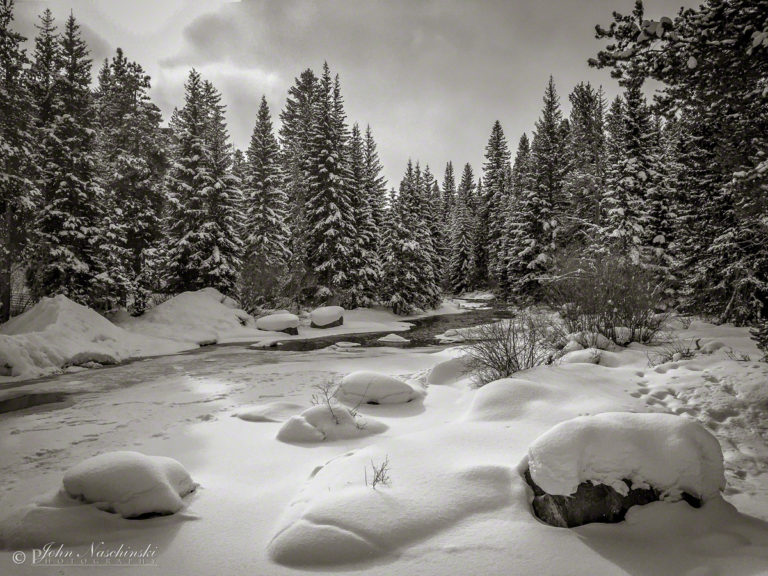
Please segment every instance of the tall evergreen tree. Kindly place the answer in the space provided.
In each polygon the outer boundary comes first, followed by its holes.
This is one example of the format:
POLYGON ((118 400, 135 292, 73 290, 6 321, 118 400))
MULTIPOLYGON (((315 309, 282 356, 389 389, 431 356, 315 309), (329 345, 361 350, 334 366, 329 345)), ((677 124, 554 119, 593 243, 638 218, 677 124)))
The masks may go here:
POLYGON ((33 128, 30 121, 32 112, 32 100, 25 68, 28 61, 22 45, 26 39, 12 29, 14 0, 0 0, 0 206, 3 216, 0 226, 0 323, 10 317, 12 294, 12 277, 14 270, 22 261, 22 257, 27 238, 27 227, 31 223, 35 200, 35 191, 33 165, 31 161, 35 154, 33 128))
POLYGON ((167 164, 160 124, 162 114, 149 98, 150 79, 139 64, 127 60, 119 47, 111 62, 107 62, 99 75, 99 83, 96 93, 97 138, 101 177, 105 191, 105 236, 109 275, 112 279, 111 291, 122 300, 130 299, 133 311, 140 313, 146 308, 148 296, 157 288, 155 279, 157 272, 151 264, 156 261, 162 233, 161 219, 164 202, 163 179, 167 164))
POLYGON ((501 123, 497 120, 494 124, 485 151, 485 162, 483 168, 484 194, 482 200, 482 208, 480 215, 484 225, 478 228, 484 231, 477 244, 475 260, 479 279, 498 286, 504 275, 502 242, 506 209, 509 197, 511 184, 508 180, 510 169, 509 165, 511 157, 501 123))
POLYGON ((471 165, 467 163, 464 168, 461 180, 454 203, 454 208, 451 221, 451 250, 449 266, 449 284, 452 291, 457 294, 471 289, 475 267, 474 261, 475 216, 473 195, 475 186, 474 175, 471 165))
POLYGON ((308 265, 317 278, 316 297, 322 300, 337 300, 350 283, 349 268, 350 244, 355 232, 353 215, 349 195, 348 176, 345 158, 346 150, 344 117, 338 84, 331 79, 330 70, 326 62, 320 82, 319 93, 315 108, 315 122, 309 149, 308 190, 305 209, 308 226, 308 265))
POLYGON ((103 204, 103 192, 98 183, 95 150, 94 114, 90 89, 91 75, 91 61, 88 57, 88 50, 74 16, 69 16, 56 55, 58 62, 54 67, 62 72, 54 78, 51 110, 53 115, 42 144, 43 171, 41 180, 42 206, 37 215, 34 243, 34 265, 30 270, 29 279, 35 297, 56 294, 64 294, 79 302, 104 308, 115 304, 107 290, 110 285, 109 278, 104 276, 103 264, 100 260, 100 246, 103 239, 101 227, 103 204))
POLYGON ((370 126, 367 126, 365 135, 364 150, 364 169, 365 191, 375 227, 375 232, 372 237, 373 243, 372 249, 378 255, 373 264, 378 264, 380 276, 383 251, 383 234, 385 226, 386 198, 386 180, 382 174, 383 168, 380 161, 375 141, 370 126))

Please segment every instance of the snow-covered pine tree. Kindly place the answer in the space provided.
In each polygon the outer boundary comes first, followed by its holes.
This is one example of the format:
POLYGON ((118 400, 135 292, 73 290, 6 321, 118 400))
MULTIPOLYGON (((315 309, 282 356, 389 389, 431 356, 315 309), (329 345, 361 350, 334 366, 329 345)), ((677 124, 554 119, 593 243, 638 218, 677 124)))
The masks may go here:
POLYGON ((371 305, 376 302, 381 272, 377 248, 379 231, 374 216, 374 207, 375 201, 368 188, 369 182, 365 145, 358 125, 354 124, 349 144, 349 190, 356 234, 350 239, 351 251, 349 262, 350 283, 346 293, 344 305, 348 308, 371 305))
POLYGON ((453 219, 454 207, 456 196, 456 185, 453 164, 449 161, 446 165, 441 188, 440 208, 439 217, 442 224, 442 229, 440 242, 437 247, 445 264, 443 272, 441 275, 441 286, 445 289, 451 289, 450 284, 451 279, 450 270, 450 265, 452 252, 453 236, 453 219))
POLYGON ((376 300, 381 300, 381 280, 383 256, 383 236, 385 228, 387 197, 386 180, 382 174, 383 168, 380 162, 376 144, 370 126, 366 126, 364 149, 364 169, 365 191, 373 220, 374 226, 371 249, 375 255, 370 264, 373 270, 377 273, 379 280, 376 290, 372 297, 376 300))
POLYGON ((453 203, 453 211, 451 221, 451 251, 449 265, 449 287, 456 295, 471 289, 475 267, 473 259, 474 257, 475 219, 473 195, 475 186, 474 175, 471 165, 467 163, 464 168, 460 184, 453 203))
POLYGON ((225 107, 221 102, 221 94, 210 81, 203 81, 203 96, 206 113, 205 148, 206 152, 205 159, 210 180, 203 180, 200 192, 206 203, 207 212, 202 231, 204 238, 204 258, 199 269, 199 277, 204 285, 216 288, 225 294, 231 294, 235 292, 241 268, 243 244, 241 236, 243 221, 241 210, 243 199, 240 180, 232 173, 232 161, 231 146, 225 120, 225 107))
POLYGON ((601 220, 601 198, 605 183, 605 137, 604 116, 605 102, 601 88, 596 90, 588 83, 580 82, 568 96, 571 103, 570 126, 570 134, 568 145, 571 167, 564 181, 564 191, 570 209, 568 217, 565 222, 565 235, 569 244, 583 248, 595 241, 596 232, 601 220))
POLYGON ((495 120, 485 151, 485 161, 483 167, 484 194, 480 201, 482 207, 479 214, 483 225, 478 228, 481 232, 477 242, 475 258, 478 278, 480 282, 497 286, 502 282, 504 274, 504 258, 502 249, 505 214, 508 203, 511 183, 507 180, 510 170, 509 166, 511 157, 506 139, 500 122, 495 120))
POLYGON ((538 267, 545 269, 550 265, 558 244, 566 241, 561 237, 564 215, 567 211, 567 205, 563 190, 564 180, 569 168, 565 137, 566 131, 553 78, 550 76, 543 99, 544 105, 540 118, 536 121, 534 136, 531 148, 532 169, 535 191, 540 199, 532 204, 538 204, 538 216, 541 232, 537 240, 537 253, 535 258, 538 267))
POLYGON ((385 262, 385 280, 387 284, 388 304, 396 314, 408 314, 417 310, 435 306, 435 300, 439 298, 439 289, 432 274, 430 258, 424 238, 429 239, 429 229, 422 217, 423 209, 420 189, 422 178, 409 159, 405 175, 400 185, 399 194, 392 201, 390 211, 390 222, 387 235, 387 250, 385 262))
POLYGON ((338 82, 332 80, 329 66, 325 62, 319 88, 319 94, 315 107, 315 118, 308 156, 308 192, 305 211, 308 226, 307 247, 308 265, 316 277, 317 285, 315 296, 318 300, 326 302, 342 299, 344 290, 349 286, 350 278, 349 273, 351 241, 355 233, 353 216, 348 187, 348 170, 346 163, 345 121, 338 82))
POLYGON ((119 47, 111 62, 106 62, 99 75, 99 83, 95 96, 99 168, 105 192, 105 240, 102 246, 110 285, 104 287, 121 300, 129 301, 134 313, 140 313, 146 308, 149 295, 158 289, 155 279, 158 273, 150 264, 155 261, 162 236, 161 216, 165 201, 163 179, 167 164, 160 125, 161 113, 149 98, 150 79, 139 64, 127 60, 119 47))
POLYGON ((646 234, 647 214, 645 200, 653 176, 650 156, 653 134, 650 121, 650 113, 641 90, 642 81, 635 81, 625 92, 622 113, 624 126, 622 133, 623 139, 617 168, 619 181, 612 182, 613 186, 607 187, 603 200, 606 213, 605 222, 605 236, 615 251, 622 256, 627 257, 635 264, 639 264, 646 256, 643 241, 646 234))
POLYGON ((32 163, 35 153, 32 119, 32 100, 25 68, 28 62, 26 54, 22 46, 26 39, 13 30, 14 0, 0 0, 0 205, 3 215, 0 225, 0 323, 8 320, 11 311, 12 289, 12 277, 14 269, 21 264, 35 205, 36 188, 34 182, 34 167, 32 163))
POLYGON ((102 190, 99 185, 96 165, 92 99, 90 91, 91 65, 86 45, 74 16, 69 15, 56 55, 58 62, 53 69, 62 70, 53 81, 51 104, 52 117, 49 128, 45 129, 41 155, 43 165, 41 181, 42 203, 35 222, 34 257, 29 277, 33 296, 38 297, 54 294, 63 294, 81 303, 101 308, 111 306, 110 295, 99 291, 99 287, 108 284, 102 264, 99 260, 100 244, 103 240, 102 229, 102 190))
POLYGON ((262 96, 246 157, 239 169, 233 164, 233 174, 240 170, 244 201, 244 229, 242 235, 244 244, 243 263, 238 291, 241 303, 250 309, 267 304, 276 297, 284 278, 291 255, 289 247, 290 234, 287 223, 288 208, 286 195, 282 188, 278 142, 274 134, 270 111, 266 98, 262 96))
POLYGON ((305 213, 308 189, 309 152, 315 124, 316 104, 319 95, 318 80, 312 69, 307 69, 295 80, 294 85, 289 88, 285 106, 280 114, 281 126, 279 134, 282 184, 288 200, 288 222, 290 233, 290 247, 291 256, 288 266, 288 282, 286 286, 287 293, 298 301, 303 300, 305 290, 316 284, 313 272, 308 266, 308 220, 305 213))

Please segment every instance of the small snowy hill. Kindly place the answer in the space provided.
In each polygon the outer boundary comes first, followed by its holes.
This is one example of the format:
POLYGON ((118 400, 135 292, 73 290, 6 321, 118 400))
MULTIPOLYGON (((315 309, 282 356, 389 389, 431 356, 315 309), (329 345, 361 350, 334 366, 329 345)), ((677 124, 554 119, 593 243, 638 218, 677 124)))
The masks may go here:
POLYGON ((149 310, 139 317, 133 318, 129 317, 118 320, 118 324, 126 330, 139 334, 198 344, 209 344, 240 338, 255 340, 258 334, 255 329, 254 320, 249 314, 239 308, 237 303, 214 288, 206 288, 201 290, 181 293, 149 310))
POLYGON ((170 354, 189 348, 176 342, 132 334, 115 325, 95 311, 72 301, 65 296, 59 295, 52 298, 44 298, 32 308, 21 315, 0 326, 0 370, 3 376, 23 378, 32 378, 59 372, 69 366, 90 363, 112 364, 134 357, 170 354))

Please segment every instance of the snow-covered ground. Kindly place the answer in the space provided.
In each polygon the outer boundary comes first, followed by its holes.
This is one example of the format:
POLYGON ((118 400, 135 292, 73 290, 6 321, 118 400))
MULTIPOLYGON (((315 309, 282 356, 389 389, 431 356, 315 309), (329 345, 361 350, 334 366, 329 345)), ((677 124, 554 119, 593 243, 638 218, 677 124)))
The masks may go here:
MULTIPOLYGON (((157 547, 156 562, 163 574, 251 574, 496 575, 523 574, 616 575, 755 575, 768 573, 768 364, 761 363, 746 329, 696 323, 675 333, 682 338, 699 338, 699 347, 713 352, 650 367, 651 348, 636 345, 587 358, 525 371, 510 379, 473 390, 457 349, 357 348, 353 355, 340 346, 302 353, 251 350, 243 347, 206 348, 195 354, 156 358, 104 370, 71 374, 28 386, 78 392, 66 404, 0 415, 0 516, 12 516, 0 521, 0 573, 39 574, 50 572, 29 563, 13 564, 12 551, 56 542, 86 554, 91 542, 157 547), (529 504, 532 494, 518 471, 532 444, 555 425, 573 418, 611 411, 672 413, 701 423, 718 439, 725 458, 726 490, 696 510, 684 502, 657 502, 630 510, 624 523, 565 529, 546 526, 531 515, 529 504), (200 487, 184 498, 185 508, 173 515, 131 521, 86 504, 69 502, 60 492, 63 475, 80 461, 106 451, 124 450, 175 458, 200 487), (313 442, 280 442, 276 436, 286 422, 310 409, 315 387, 362 369, 381 372, 426 388, 425 396, 404 404, 355 405, 356 415, 376 424, 369 434, 343 434, 313 442), (372 487, 373 476, 387 462, 386 481, 372 487)), ((59 567, 55 573, 93 574, 93 568, 59 567)), ((135 574, 136 568, 112 568, 110 574, 135 574)))

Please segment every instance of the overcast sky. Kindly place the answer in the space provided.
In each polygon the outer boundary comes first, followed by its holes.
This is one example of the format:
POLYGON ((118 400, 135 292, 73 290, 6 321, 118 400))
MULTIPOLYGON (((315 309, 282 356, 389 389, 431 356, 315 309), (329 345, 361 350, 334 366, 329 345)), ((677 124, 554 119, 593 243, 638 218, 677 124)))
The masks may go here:
MULTIPOLYGON (((523 131, 530 134, 541 107, 541 99, 548 76, 552 73, 566 114, 569 110, 567 94, 582 79, 604 87, 610 97, 619 89, 607 71, 590 70, 586 62, 603 44, 594 38, 594 24, 610 24, 612 10, 629 13, 634 0, 335 0, 241 0, 17 0, 17 26, 30 38, 37 15, 48 5, 62 26, 71 9, 81 24, 94 60, 94 76, 102 60, 120 47, 152 76, 153 99, 166 115, 183 103, 183 84, 190 68, 195 67, 221 91, 228 108, 229 130, 236 146, 246 148, 262 93, 266 95, 277 127, 286 92, 300 72, 309 67, 319 72, 325 59, 340 76, 349 120, 371 125, 391 186, 398 183, 409 157, 428 165, 441 179, 446 161, 452 160, 457 168, 469 161, 479 176, 484 148, 494 119, 501 121, 513 153, 523 131)), ((649 16, 674 15, 680 5, 696 4, 679 0, 645 0, 649 16)))

